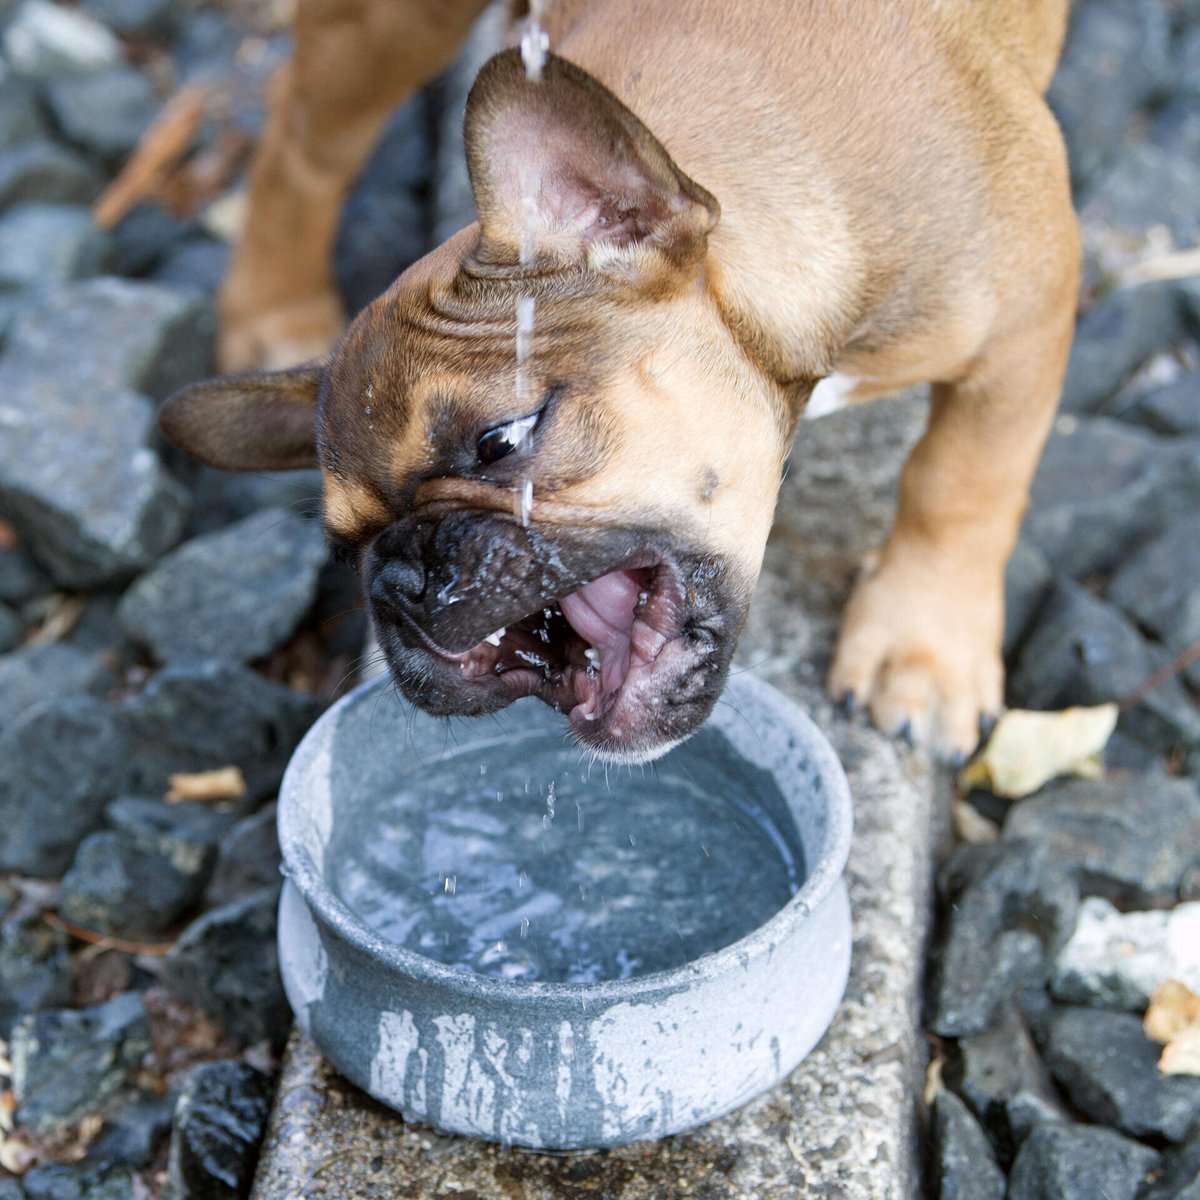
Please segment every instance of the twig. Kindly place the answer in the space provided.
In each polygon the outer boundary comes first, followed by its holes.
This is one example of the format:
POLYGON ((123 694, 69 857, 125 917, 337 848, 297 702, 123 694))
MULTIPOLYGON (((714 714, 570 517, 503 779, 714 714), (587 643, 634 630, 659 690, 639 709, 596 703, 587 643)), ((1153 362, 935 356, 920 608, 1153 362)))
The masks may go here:
POLYGON ((1174 660, 1155 671, 1140 685, 1119 702, 1120 711, 1127 711, 1143 700, 1147 694, 1184 670, 1194 662, 1200 659, 1200 639, 1181 652, 1174 660))
POLYGON ((175 943, 146 943, 105 934, 64 920, 57 913, 45 912, 43 916, 46 923, 55 929, 81 941, 125 953, 145 955, 157 957, 166 956, 173 948, 175 943))

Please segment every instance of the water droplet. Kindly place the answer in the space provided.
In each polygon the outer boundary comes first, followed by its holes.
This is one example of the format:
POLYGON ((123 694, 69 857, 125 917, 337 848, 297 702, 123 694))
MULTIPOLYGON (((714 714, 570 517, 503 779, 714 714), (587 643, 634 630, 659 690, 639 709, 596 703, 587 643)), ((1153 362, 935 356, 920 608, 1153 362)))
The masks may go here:
POLYGON ((454 895, 456 891, 456 875, 445 875, 443 887, 446 895, 454 895))
POLYGON ((523 939, 527 937, 529 929, 530 923, 528 918, 522 918, 520 925, 520 931, 519 936, 523 939))

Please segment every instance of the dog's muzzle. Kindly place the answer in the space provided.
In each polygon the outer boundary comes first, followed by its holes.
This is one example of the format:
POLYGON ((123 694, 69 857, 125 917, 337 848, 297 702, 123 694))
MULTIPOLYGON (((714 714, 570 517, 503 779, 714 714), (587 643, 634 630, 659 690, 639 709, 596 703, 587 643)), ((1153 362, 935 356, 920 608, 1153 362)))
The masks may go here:
POLYGON ((521 696, 535 695, 565 714, 577 738, 601 755, 626 761, 653 759, 696 729, 716 704, 748 605, 748 588, 738 588, 721 558, 669 544, 660 535, 630 528, 584 529, 526 527, 505 515, 461 508, 415 515, 390 526, 375 538, 363 562, 364 580, 380 641, 399 686, 414 703, 437 715, 480 714, 499 709, 521 696))

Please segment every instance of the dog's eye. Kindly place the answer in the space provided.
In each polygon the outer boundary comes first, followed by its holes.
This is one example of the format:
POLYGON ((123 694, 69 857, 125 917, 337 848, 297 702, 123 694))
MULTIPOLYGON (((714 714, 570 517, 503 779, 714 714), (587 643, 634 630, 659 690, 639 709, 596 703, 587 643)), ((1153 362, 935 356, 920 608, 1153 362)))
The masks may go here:
POLYGON ((490 465, 512 453, 528 438, 541 418, 542 410, 516 419, 488 430, 478 440, 476 450, 478 462, 482 465, 490 465))

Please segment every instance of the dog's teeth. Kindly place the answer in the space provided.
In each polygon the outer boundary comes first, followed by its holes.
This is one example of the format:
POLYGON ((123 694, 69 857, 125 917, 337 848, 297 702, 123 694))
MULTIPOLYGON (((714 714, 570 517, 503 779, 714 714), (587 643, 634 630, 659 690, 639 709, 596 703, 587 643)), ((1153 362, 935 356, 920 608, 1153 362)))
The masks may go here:
POLYGON ((498 647, 507 631, 505 626, 488 635, 484 641, 493 646, 498 647))
POLYGON ((638 605, 641 606, 645 604, 649 597, 649 592, 645 590, 638 592, 638 605))
POLYGON ((599 670, 601 666, 601 657, 599 651, 590 646, 584 650, 584 655, 588 662, 590 670, 599 670))

